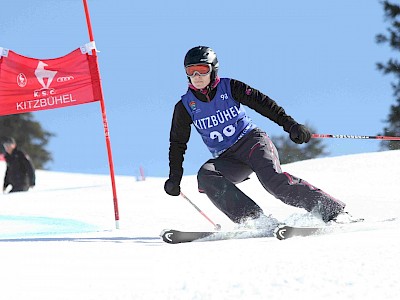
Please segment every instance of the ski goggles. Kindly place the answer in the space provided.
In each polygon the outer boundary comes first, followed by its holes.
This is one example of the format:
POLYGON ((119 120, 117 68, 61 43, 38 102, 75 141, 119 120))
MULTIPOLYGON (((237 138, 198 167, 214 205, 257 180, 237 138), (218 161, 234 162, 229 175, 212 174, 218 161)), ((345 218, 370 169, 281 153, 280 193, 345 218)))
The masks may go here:
POLYGON ((207 64, 198 64, 194 65, 190 65, 185 68, 185 69, 187 76, 192 77, 193 77, 197 74, 196 73, 201 76, 205 76, 211 73, 212 67, 211 69, 211 65, 207 64))

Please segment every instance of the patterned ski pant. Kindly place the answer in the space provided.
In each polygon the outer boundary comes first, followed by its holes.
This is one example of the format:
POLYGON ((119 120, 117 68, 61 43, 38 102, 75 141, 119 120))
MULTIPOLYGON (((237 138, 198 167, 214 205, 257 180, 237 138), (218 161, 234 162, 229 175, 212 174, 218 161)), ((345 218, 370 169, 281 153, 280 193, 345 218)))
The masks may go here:
POLYGON ((255 218, 263 213, 262 209, 235 185, 249 178, 249 174, 255 173, 263 187, 272 195, 286 204, 319 213, 322 219, 326 222, 337 216, 344 209, 345 204, 305 181, 281 170, 278 154, 276 148, 266 133, 257 127, 217 158, 208 160, 200 169, 197 176, 199 191, 206 194, 216 207, 229 217, 233 222, 240 223, 242 219, 250 217, 255 218))

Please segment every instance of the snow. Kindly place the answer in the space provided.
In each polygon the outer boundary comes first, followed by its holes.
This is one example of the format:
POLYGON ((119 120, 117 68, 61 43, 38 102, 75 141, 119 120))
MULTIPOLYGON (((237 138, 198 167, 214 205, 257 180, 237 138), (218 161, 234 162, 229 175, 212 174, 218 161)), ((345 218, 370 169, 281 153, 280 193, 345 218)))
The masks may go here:
MULTIPOLYGON (((356 216, 363 216, 368 223, 367 230, 363 230, 279 241, 274 238, 265 238, 170 245, 162 242, 158 236, 162 229, 169 228, 193 230, 210 230, 213 226, 183 198, 167 196, 163 190, 164 178, 148 178, 144 181, 136 181, 134 177, 117 176, 117 188, 120 216, 120 229, 115 229, 112 194, 109 176, 61 173, 37 170, 37 187, 28 192, 0 195, 0 299, 233 299, 396 299, 400 293, 400 247, 399 222, 373 223, 386 218, 400 217, 399 183, 400 171, 400 150, 310 160, 282 166, 284 170, 306 180, 347 203, 347 210, 356 216)), ((304 211, 284 205, 263 190, 257 179, 253 178, 239 186, 263 207, 264 211, 282 220, 291 220, 306 215, 304 211)), ((231 229, 234 225, 214 207, 207 198, 196 191, 196 176, 184 176, 181 190, 216 223, 220 223, 224 229, 231 229)), ((0 175, 5 171, 4 162, 0 162, 0 175)))

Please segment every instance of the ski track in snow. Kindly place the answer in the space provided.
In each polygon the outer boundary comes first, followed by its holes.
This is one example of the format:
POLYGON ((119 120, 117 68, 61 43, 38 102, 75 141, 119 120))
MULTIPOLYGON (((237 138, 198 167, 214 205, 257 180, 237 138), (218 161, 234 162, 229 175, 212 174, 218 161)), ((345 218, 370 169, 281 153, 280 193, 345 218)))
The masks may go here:
MULTIPOLYGON (((164 178, 148 178, 142 182, 137 182, 134 177, 117 176, 117 188, 120 216, 120 229, 115 229, 112 194, 109 176, 37 171, 37 186, 28 193, 0 195, 0 294, 2 299, 396 299, 400 293, 400 245, 399 220, 377 225, 372 222, 400 215, 399 183, 400 173, 400 150, 302 161, 283 166, 283 170, 302 178, 347 203, 347 210, 356 216, 365 217, 367 225, 363 230, 279 241, 274 238, 264 238, 191 243, 174 245, 164 243, 158 236, 162 229, 171 228, 182 230, 212 230, 212 225, 181 197, 170 197, 163 192, 164 178)), ((281 220, 297 220, 298 224, 307 225, 310 221, 304 211, 284 205, 263 190, 255 176, 251 180, 243 183, 239 187, 261 205, 265 212, 281 220)), ((214 207, 204 195, 197 193, 196 175, 183 177, 182 191, 214 221, 227 230, 232 229, 234 225, 214 207)), ((4 175, 5 164, 0 161, 0 172, 4 175)))

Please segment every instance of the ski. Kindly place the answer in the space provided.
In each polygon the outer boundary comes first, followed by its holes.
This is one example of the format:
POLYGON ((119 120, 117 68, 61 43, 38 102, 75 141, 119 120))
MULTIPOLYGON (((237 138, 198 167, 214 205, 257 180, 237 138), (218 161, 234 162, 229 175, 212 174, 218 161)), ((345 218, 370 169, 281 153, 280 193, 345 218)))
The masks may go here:
POLYGON ((277 227, 274 232, 275 237, 280 240, 284 240, 293 237, 304 237, 313 235, 317 235, 350 232, 358 231, 363 230, 369 230, 378 229, 384 223, 388 222, 392 222, 398 220, 397 218, 393 218, 385 219, 373 222, 364 222, 364 218, 360 218, 348 223, 334 223, 329 225, 325 225, 312 227, 301 227, 291 226, 283 224, 278 226, 277 227))
POLYGON ((214 232, 189 232, 170 229, 171 230, 163 230, 160 235, 164 242, 172 244, 191 242, 208 236, 214 234, 214 232))
POLYGON ((322 233, 326 227, 296 227, 285 225, 280 225, 275 229, 274 234, 275 237, 280 240, 284 240, 293 237, 308 236, 320 233, 322 233))
POLYGON ((260 238, 258 237, 273 237, 273 230, 259 230, 253 229, 245 230, 223 231, 182 231, 171 229, 166 229, 161 232, 160 236, 164 242, 172 244, 184 243, 198 241, 213 241, 235 239, 260 238))

